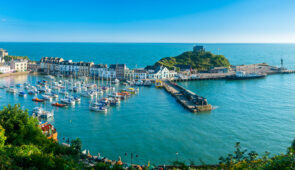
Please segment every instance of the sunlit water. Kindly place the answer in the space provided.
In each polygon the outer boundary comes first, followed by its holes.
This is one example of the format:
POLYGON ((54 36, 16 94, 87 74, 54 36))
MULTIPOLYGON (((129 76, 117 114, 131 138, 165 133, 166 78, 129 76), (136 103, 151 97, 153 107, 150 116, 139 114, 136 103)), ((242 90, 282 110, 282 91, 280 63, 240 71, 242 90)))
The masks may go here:
MULTIPOLYGON (((139 93, 122 102, 119 107, 114 107, 105 114, 89 111, 89 99, 83 98, 80 104, 74 107, 62 108, 54 108, 47 102, 43 104, 31 102, 32 96, 24 98, 8 93, 0 88, 0 102, 2 106, 17 103, 30 110, 39 105, 48 110, 54 109, 55 113, 53 123, 58 131, 59 140, 63 143, 63 137, 75 138, 80 137, 83 143, 83 148, 90 150, 92 154, 100 153, 108 158, 115 159, 120 155, 124 161, 130 162, 130 152, 140 155, 134 162, 146 164, 149 159, 152 163, 161 164, 167 164, 176 159, 175 152, 179 153, 178 159, 200 163, 200 159, 206 163, 217 163, 219 156, 223 156, 232 151, 235 142, 240 141, 243 147, 249 150, 255 150, 261 153, 268 151, 275 154, 285 152, 295 135, 295 85, 294 74, 287 75, 272 75, 264 79, 235 81, 218 80, 187 82, 180 83, 191 90, 207 98, 215 109, 211 112, 199 114, 193 114, 184 109, 174 98, 163 90, 152 87, 141 87, 139 93), (123 156, 128 152, 128 157, 123 156)), ((96 61, 108 61, 105 63, 119 63, 126 60, 126 63, 131 65, 135 63, 142 65, 151 64, 163 56, 175 55, 191 48, 193 44, 83 44, 68 44, 40 43, 35 45, 23 43, 0 43, 0 47, 7 49, 16 55, 28 55, 36 59, 45 56, 57 55, 68 59, 73 58, 78 58, 81 53, 76 53, 80 46, 83 50, 87 45, 94 57, 89 59, 96 61), (71 48, 76 52, 70 53, 71 48), (116 53, 111 53, 113 48, 116 53)), ((204 47, 218 53, 219 47, 219 52, 227 56, 233 64, 267 62, 274 65, 278 65, 282 56, 285 60, 286 67, 295 68, 295 45, 291 44, 249 44, 209 44, 204 47)), ((36 76, 18 76, 7 78, 0 78, 1 83, 12 83, 35 82, 44 78, 36 76)), ((85 50, 83 55, 87 56, 90 52, 85 50)))

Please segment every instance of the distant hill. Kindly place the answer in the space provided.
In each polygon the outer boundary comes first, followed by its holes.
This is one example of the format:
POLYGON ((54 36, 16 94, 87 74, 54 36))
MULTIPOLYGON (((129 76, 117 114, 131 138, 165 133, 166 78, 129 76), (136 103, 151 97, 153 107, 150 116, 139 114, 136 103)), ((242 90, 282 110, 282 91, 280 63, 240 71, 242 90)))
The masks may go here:
POLYGON ((210 52, 202 51, 197 51, 199 52, 193 51, 183 52, 182 54, 175 57, 169 57, 163 58, 157 62, 156 62, 154 66, 158 66, 161 65, 165 66, 170 69, 173 69, 180 65, 190 65, 193 69, 202 70, 207 70, 211 68, 209 67, 229 67, 230 65, 229 61, 222 55, 215 55, 210 52))

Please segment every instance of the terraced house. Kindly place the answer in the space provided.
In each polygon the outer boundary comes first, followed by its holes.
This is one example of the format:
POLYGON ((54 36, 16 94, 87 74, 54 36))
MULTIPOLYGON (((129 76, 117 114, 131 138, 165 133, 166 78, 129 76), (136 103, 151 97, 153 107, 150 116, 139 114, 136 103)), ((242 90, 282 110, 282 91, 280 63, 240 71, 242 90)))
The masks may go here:
POLYGON ((102 78, 100 77, 107 78, 116 78, 116 70, 115 70, 111 68, 107 68, 109 67, 105 64, 97 64, 93 65, 90 69, 90 75, 93 77, 97 77, 102 78))
POLYGON ((90 74, 90 68, 95 64, 92 62, 80 62, 76 63, 76 66, 79 66, 77 67, 78 69, 78 76, 89 76, 90 74))
POLYGON ((53 57, 43 57, 40 61, 40 69, 45 73, 50 74, 54 74, 54 75, 58 74, 59 68, 60 63, 64 61, 64 59, 63 58, 53 57))
POLYGON ((126 64, 111 64, 109 68, 115 70, 116 72, 116 78, 120 79, 120 80, 124 79, 125 75, 125 71, 127 70, 126 64))
POLYGON ((72 62, 72 60, 66 60, 68 61, 64 61, 59 64, 59 74, 65 75, 68 76, 72 75, 73 76, 89 76, 90 74, 90 70, 91 66, 95 63, 91 62, 72 62))

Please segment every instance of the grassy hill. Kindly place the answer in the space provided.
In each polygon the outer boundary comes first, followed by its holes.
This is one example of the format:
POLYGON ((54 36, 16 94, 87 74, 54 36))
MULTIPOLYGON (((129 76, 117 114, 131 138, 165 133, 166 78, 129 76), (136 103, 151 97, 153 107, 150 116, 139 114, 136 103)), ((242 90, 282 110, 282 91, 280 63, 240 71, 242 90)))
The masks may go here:
POLYGON ((162 65, 168 67, 169 69, 173 69, 174 68, 178 65, 190 65, 193 69, 202 70, 207 70, 211 68, 209 67, 229 67, 230 65, 229 61, 222 55, 215 55, 210 52, 199 52, 189 51, 182 53, 182 54, 175 57, 170 57, 164 58, 156 62, 154 66, 157 66, 162 65))

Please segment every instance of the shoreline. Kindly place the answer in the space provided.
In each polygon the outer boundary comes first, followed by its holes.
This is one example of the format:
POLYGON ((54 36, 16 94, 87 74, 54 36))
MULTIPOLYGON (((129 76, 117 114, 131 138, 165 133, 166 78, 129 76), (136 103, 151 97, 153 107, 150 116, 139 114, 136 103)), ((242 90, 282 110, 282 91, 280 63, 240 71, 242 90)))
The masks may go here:
POLYGON ((34 74, 36 74, 31 72, 31 71, 28 71, 24 72, 20 72, 10 73, 6 73, 0 74, 0 78, 14 76, 23 75, 34 74))

